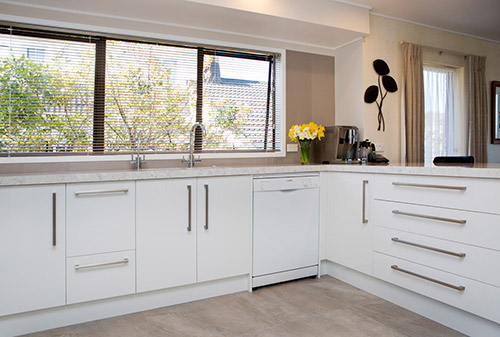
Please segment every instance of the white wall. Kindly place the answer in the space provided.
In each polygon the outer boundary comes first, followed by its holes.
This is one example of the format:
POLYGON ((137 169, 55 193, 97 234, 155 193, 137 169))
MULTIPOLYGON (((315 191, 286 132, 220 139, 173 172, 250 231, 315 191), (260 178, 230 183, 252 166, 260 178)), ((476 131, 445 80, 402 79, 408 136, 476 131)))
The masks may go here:
POLYGON ((295 50, 312 53, 331 55, 336 47, 352 41, 369 33, 369 12, 367 8, 326 0, 311 0, 306 2, 301 0, 262 0, 239 2, 220 0, 201 0, 197 1, 175 0, 89 0, 85 1, 33 0, 14 1, 10 0, 0 0, 0 20, 31 24, 43 25, 125 35, 177 40, 185 42, 202 42, 206 44, 238 46, 238 44, 295 50))
MULTIPOLYGON (((377 76, 372 65, 373 60, 380 58, 387 62, 391 71, 390 75, 394 77, 400 87, 402 77, 403 59, 401 41, 450 50, 487 57, 486 66, 486 76, 488 92, 488 106, 490 102, 490 82, 494 80, 500 80, 500 43, 493 42, 453 33, 377 16, 370 15, 370 35, 366 36, 363 46, 363 59, 362 63, 363 71, 363 88, 376 84, 377 76)), ((384 155, 394 163, 401 161, 401 153, 400 149, 401 135, 400 125, 401 121, 401 90, 395 93, 389 93, 384 101, 383 110, 386 122, 386 132, 377 131, 377 108, 375 104, 364 104, 364 137, 376 143, 383 143, 385 147, 384 155)), ((489 162, 500 162, 500 145, 488 144, 488 156, 489 162)), ((490 121, 490 112, 488 108, 488 121, 490 121)), ((337 85, 337 95, 339 94, 337 85)), ((488 143, 490 138, 488 133, 488 143)))
POLYGON ((363 39, 356 41, 337 50, 335 54, 335 121, 336 125, 341 125, 358 126, 360 129, 360 139, 364 139, 364 129, 365 121, 363 97, 364 89, 362 79, 364 75, 363 62, 364 57, 363 50, 363 39))

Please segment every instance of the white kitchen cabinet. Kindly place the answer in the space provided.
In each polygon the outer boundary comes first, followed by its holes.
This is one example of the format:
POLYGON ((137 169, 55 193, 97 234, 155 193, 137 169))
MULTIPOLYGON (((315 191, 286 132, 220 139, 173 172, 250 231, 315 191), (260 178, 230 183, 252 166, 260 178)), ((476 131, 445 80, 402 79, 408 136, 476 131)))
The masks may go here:
POLYGON ((373 175, 358 173, 335 173, 329 174, 328 189, 328 199, 326 207, 328 207, 327 248, 327 259, 334 262, 352 269, 368 274, 372 275, 372 251, 373 227, 370 220, 371 196, 371 182, 375 176, 373 175))
POLYGON ((67 257, 135 249, 135 182, 128 182, 89 183, 67 184, 67 257))
POLYGON ((197 188, 196 179, 172 179, 168 180, 138 181, 136 186, 137 202, 137 291, 140 292, 196 283, 196 264, 197 254, 196 239, 197 235, 196 218, 196 196, 197 188))
POLYGON ((493 189, 499 185, 499 180, 430 177, 422 176, 397 176, 385 175, 374 184, 372 217, 374 228, 374 276, 388 282, 472 313, 500 324, 499 305, 500 301, 499 272, 495 267, 500 261, 500 245, 497 238, 500 233, 500 216, 497 208, 488 196, 488 189, 493 189))
POLYGON ((500 251, 500 215, 459 210, 441 207, 436 207, 414 204, 380 200, 374 200, 372 205, 373 209, 371 214, 372 222, 374 225, 393 229, 452 241, 500 251))
MULTIPOLYGON (((487 249, 473 245, 469 245, 441 238, 436 238, 393 229, 376 226, 374 228, 374 252, 378 252, 384 254, 397 257, 407 261, 411 261, 450 273, 463 276, 468 278, 495 286, 500 288, 500 269, 496 268, 489 268, 484 264, 487 260, 489 265, 496 266, 500 265, 500 251, 492 249, 487 249)), ((500 218, 496 220, 500 223, 500 218)))
POLYGON ((251 249, 250 243, 251 233, 251 176, 235 176, 232 177, 201 178, 197 180, 197 216, 198 238, 198 282, 207 281, 250 273, 251 249))
POLYGON ((241 275, 250 273, 251 201, 251 180, 249 176, 241 177, 220 177, 192 179, 174 179, 137 182, 137 291, 147 291, 241 275))
POLYGON ((374 255, 374 276, 377 278, 431 298, 472 313, 500 324, 500 288, 459 275, 450 273, 418 263, 392 256, 375 252, 374 255))
POLYGON ((0 235, 0 316, 63 305, 65 304, 65 190, 64 185, 52 185, 48 186, 34 186, 4 187, 0 188, 0 206, 1 210, 0 235))
POLYGON ((88 301, 107 298, 135 293, 135 250, 73 257, 67 259, 67 304, 71 304, 88 301))
POLYGON ((453 208, 465 210, 500 214, 497 200, 491 191, 496 191, 500 189, 500 179, 487 179, 452 177, 426 176, 406 175, 388 175, 381 175, 374 183, 372 196, 374 199, 387 200, 419 204, 440 207, 453 208))

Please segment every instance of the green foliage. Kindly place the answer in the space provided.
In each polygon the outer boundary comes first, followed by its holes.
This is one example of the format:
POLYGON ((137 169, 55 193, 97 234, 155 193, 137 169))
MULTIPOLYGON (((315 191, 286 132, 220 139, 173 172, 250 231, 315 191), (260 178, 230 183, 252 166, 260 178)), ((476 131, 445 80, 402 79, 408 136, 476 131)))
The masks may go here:
MULTIPOLYGON (((89 48, 78 62, 65 56, 64 48, 49 63, 38 63, 23 56, 19 57, 9 56, 0 60, 0 152, 92 152, 93 126, 94 62, 94 49, 89 48)), ((106 86, 105 151, 135 151, 141 143, 141 151, 187 151, 189 144, 189 132, 196 115, 196 79, 184 85, 176 85, 172 78, 172 69, 161 62, 151 53, 145 67, 131 57, 127 62, 114 62, 112 53, 108 53, 107 60, 106 86)), ((206 144, 208 148, 232 148, 237 137, 242 134, 250 109, 230 99, 208 101, 203 108, 207 111, 204 115, 208 133, 206 144)), ((109 48, 118 42, 108 40, 109 48)))
POLYGON ((1 150, 13 143, 17 143, 25 147, 31 147, 40 142, 44 143, 48 142, 49 125, 45 115, 47 102, 50 101, 52 95, 50 88, 51 76, 47 67, 36 63, 23 56, 19 58, 12 57, 3 59, 0 66, 0 96, 1 150))
MULTIPOLYGON (((89 129, 91 121, 91 112, 87 103, 86 108, 88 110, 76 115, 73 110, 75 98, 79 97, 83 100, 88 99, 91 90, 79 84, 82 79, 78 76, 67 76, 66 72, 62 71, 57 62, 50 64, 41 64, 28 59, 24 55, 20 57, 9 56, 1 60, 0 77, 0 152, 42 152, 88 150, 91 145, 89 129)), ((86 69, 79 64, 80 69, 86 69)))
POLYGON ((206 143, 208 148, 215 149, 234 149, 238 147, 236 143, 238 136, 242 135, 244 131, 244 126, 246 125, 250 109, 242 104, 231 99, 224 98, 219 100, 211 100, 208 105, 203 106, 208 112, 208 119, 206 143))
MULTIPOLYGON (((126 63, 113 60, 112 56, 108 56, 107 63, 114 65, 113 70, 108 73, 106 85, 106 127, 105 131, 106 149, 110 151, 122 151, 126 149, 135 152, 140 143, 141 151, 170 151, 187 150, 189 141, 189 131, 194 119, 196 108, 196 82, 190 82, 186 87, 176 86, 171 79, 171 69, 163 64, 151 53, 147 61, 147 68, 132 58, 126 63)), ((109 44, 108 48, 113 48, 113 44, 109 44)))

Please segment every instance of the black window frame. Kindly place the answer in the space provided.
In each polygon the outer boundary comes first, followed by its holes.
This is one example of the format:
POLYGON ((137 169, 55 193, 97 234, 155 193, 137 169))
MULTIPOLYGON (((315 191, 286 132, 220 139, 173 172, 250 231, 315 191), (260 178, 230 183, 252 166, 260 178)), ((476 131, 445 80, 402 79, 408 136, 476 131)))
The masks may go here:
MULTIPOLYGON (((234 153, 243 152, 260 153, 264 152, 271 153, 280 152, 281 148, 276 149, 276 144, 282 144, 276 140, 276 60, 279 54, 268 52, 263 52, 233 48, 210 46, 204 45, 143 38, 106 35, 97 35, 53 29, 48 30, 30 26, 0 25, 0 34, 4 34, 72 41, 91 43, 95 43, 94 104, 93 108, 92 151, 86 152, 49 152, 45 153, 31 152, 0 153, 0 157, 4 156, 75 155, 109 155, 130 154, 130 151, 121 151, 117 152, 105 151, 105 131, 106 51, 106 41, 110 40, 189 48, 197 49, 197 77, 196 122, 203 122, 203 64, 205 55, 222 56, 268 61, 269 67, 266 107, 266 116, 264 142, 264 150, 216 150, 215 152, 223 153, 234 153), (268 140, 271 136, 272 149, 268 149, 268 140), (268 125, 272 120, 271 131, 268 125)), ((202 148, 202 131, 198 128, 195 134, 195 152, 205 152, 202 148)), ((169 153, 185 153, 185 151, 155 151, 154 154, 169 153)), ((206 150, 207 153, 215 150, 206 150)))

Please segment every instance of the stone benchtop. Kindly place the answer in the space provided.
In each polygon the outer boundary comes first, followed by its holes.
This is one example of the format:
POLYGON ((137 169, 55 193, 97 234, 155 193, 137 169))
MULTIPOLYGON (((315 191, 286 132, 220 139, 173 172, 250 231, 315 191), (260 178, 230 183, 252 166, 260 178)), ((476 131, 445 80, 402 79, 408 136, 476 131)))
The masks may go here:
POLYGON ((393 164, 389 165, 367 165, 351 164, 313 165, 285 165, 263 166, 235 166, 227 167, 223 166, 184 168, 170 168, 148 169, 137 171, 132 170, 108 171, 96 171, 45 173, 17 175, 13 174, 5 175, 0 174, 0 186, 70 183, 113 181, 148 180, 154 179, 187 178, 244 175, 278 174, 289 173, 324 172, 347 172, 381 174, 418 175, 496 179, 500 179, 500 164, 493 164, 477 165, 473 167, 462 167, 446 166, 448 167, 404 165, 393 164))

